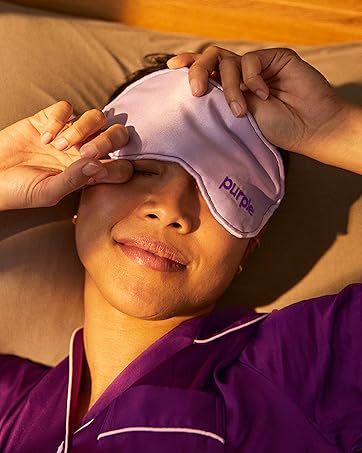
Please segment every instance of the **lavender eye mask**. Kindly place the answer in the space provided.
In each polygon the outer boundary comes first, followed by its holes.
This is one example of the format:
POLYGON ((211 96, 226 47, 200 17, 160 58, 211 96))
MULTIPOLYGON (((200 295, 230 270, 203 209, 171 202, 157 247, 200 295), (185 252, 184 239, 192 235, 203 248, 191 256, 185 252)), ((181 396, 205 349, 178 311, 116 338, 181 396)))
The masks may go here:
POLYGON ((166 69, 154 72, 133 83, 103 109, 108 125, 119 123, 127 126, 130 138, 127 145, 109 154, 111 159, 125 159, 129 160, 148 159, 176 162, 194 177, 201 192, 213 216, 228 232, 239 238, 249 238, 257 235, 279 205, 284 195, 284 175, 282 158, 276 147, 264 138, 250 112, 241 118, 234 117, 225 99, 222 87, 216 82, 210 79, 207 93, 201 97, 192 96, 188 79, 188 67, 174 70, 166 69))

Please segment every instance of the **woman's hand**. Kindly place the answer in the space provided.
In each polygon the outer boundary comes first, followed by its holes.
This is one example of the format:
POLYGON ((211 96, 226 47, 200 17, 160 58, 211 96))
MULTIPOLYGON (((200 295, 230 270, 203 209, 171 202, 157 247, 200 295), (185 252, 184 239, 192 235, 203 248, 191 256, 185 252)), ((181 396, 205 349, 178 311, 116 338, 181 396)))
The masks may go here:
POLYGON ((59 101, 32 116, 22 120, 0 131, 0 210, 54 206, 68 194, 88 184, 127 182, 133 174, 133 166, 129 161, 121 159, 117 160, 106 159, 99 161, 98 159, 123 146, 128 142, 128 131, 122 124, 116 124, 102 130, 106 123, 105 115, 99 110, 94 109, 86 111, 78 120, 70 121, 74 118, 72 105, 65 101, 59 101), (62 138, 66 140, 62 147, 62 138), (53 143, 47 144, 55 138, 53 143))
POLYGON ((202 96, 206 92, 209 76, 221 83, 227 101, 236 116, 243 116, 247 109, 253 114, 263 134, 269 141, 282 148, 303 154, 326 163, 333 163, 333 157, 324 154, 320 148, 324 140, 346 117, 345 112, 348 108, 345 102, 339 98, 322 74, 299 57, 292 49, 278 48, 259 50, 240 55, 219 47, 208 47, 203 53, 183 53, 167 61, 168 67, 174 69, 185 66, 189 67, 189 79, 193 95, 202 96))

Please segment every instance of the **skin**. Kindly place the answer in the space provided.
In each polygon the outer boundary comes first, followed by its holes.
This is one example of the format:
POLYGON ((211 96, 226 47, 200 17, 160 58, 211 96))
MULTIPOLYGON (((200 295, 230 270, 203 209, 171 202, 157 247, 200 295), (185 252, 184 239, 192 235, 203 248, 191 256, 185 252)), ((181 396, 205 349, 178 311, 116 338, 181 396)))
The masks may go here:
POLYGON ((76 245, 79 257, 85 269, 84 305, 85 309, 84 329, 85 351, 88 367, 84 371, 82 382, 83 391, 77 417, 79 421, 121 371, 152 343, 185 320, 210 312, 214 309, 216 302, 232 281, 240 263, 244 261, 248 252, 249 239, 238 239, 225 230, 212 215, 192 176, 176 163, 152 160, 140 160, 133 163, 135 172, 130 181, 122 184, 99 184, 83 189, 79 207, 76 228, 76 245), (159 272, 130 260, 114 242, 112 238, 124 238, 135 234, 146 235, 174 245, 190 260, 186 268, 179 272, 159 272))
MULTIPOLYGON (((0 132, 1 175, 2 187, 0 210, 52 206, 69 193, 88 184, 83 190, 76 228, 76 243, 79 256, 85 268, 84 304, 85 308, 84 335, 86 359, 76 420, 77 423, 119 373, 153 342, 185 320, 212 311, 218 298, 229 285, 238 266, 253 248, 252 241, 234 238, 213 218, 190 176, 176 164, 158 162, 156 175, 132 175, 133 169, 131 162, 112 162, 101 158, 128 142, 127 129, 120 124, 106 128, 104 115, 94 108, 72 123, 72 106, 64 100, 29 118, 21 121, 0 132), (186 270, 170 274, 153 271, 128 259, 111 241, 115 238, 138 233, 167 241, 180 249, 191 260, 186 270), (86 163, 93 163, 98 171, 84 173, 86 163), (66 143, 59 142, 59 137, 66 138, 66 143)), ((239 104, 239 117, 245 113, 246 107, 253 114, 264 136, 278 146, 334 166, 361 173, 360 140, 361 108, 349 104, 338 97, 325 78, 290 49, 266 49, 240 55, 212 45, 202 53, 185 53, 168 62, 170 68, 188 66, 190 85, 198 84, 192 91, 195 96, 202 96, 206 89, 208 76, 212 75, 222 83, 226 100, 232 108, 233 101, 239 104)))
POLYGON ((122 124, 117 124, 107 127, 105 118, 102 112, 96 109, 89 110, 73 123, 69 122, 73 111, 72 105, 65 101, 60 101, 35 114, 19 121, 0 131, 0 211, 5 210, 54 206, 68 194, 89 184, 100 182, 118 183, 128 180, 132 173, 132 166, 128 161, 110 160, 107 154, 118 149, 128 142, 128 131, 122 124), (58 131, 69 140, 66 148, 59 150, 54 143, 49 143, 49 138, 44 142, 41 134, 44 129, 52 131, 51 136, 55 135, 58 131), (86 152, 90 148, 96 148, 98 153, 97 157, 106 157, 100 160, 88 156, 86 152), (92 169, 85 168, 92 163, 92 169))
POLYGON ((240 117, 248 110, 252 113, 263 135, 271 142, 280 147, 316 160, 323 163, 362 174, 361 133, 362 107, 347 102, 339 96, 320 72, 305 61, 292 49, 284 48, 261 49, 240 55, 229 50, 216 46, 210 46, 201 53, 185 52, 167 61, 169 69, 176 69, 185 66, 189 67, 188 77, 193 95, 200 96, 206 93, 208 77, 212 77, 222 84, 225 98, 235 116, 240 117))

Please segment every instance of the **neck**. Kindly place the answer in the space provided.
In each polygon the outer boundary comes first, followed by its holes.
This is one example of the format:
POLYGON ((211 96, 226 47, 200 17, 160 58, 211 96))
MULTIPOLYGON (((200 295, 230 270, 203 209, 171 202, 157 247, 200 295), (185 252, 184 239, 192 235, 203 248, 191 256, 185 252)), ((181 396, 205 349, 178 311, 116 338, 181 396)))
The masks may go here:
POLYGON ((195 316, 177 316, 172 318, 160 320, 147 320, 131 317, 121 312, 108 303, 101 295, 90 278, 86 276, 84 296, 84 345, 86 360, 82 375, 81 391, 83 402, 87 402, 88 409, 90 409, 114 379, 135 359, 152 344, 182 322, 195 316))

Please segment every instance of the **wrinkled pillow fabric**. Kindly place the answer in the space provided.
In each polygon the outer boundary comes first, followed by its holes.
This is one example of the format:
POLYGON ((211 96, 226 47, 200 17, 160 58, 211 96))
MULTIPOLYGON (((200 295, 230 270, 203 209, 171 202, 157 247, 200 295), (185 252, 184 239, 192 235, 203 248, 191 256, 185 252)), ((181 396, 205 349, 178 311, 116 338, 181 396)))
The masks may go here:
MULTIPOLYGON (((149 53, 179 53, 185 51, 201 51, 213 43, 241 54, 258 48, 286 46, 282 43, 210 40, 194 36, 161 33, 130 27, 122 24, 60 15, 0 2, 0 67, 1 104, 0 129, 61 99, 71 101, 77 115, 90 108, 103 108, 116 88, 124 81, 127 75, 143 66, 143 56, 149 53)), ((359 176, 291 153, 290 167, 286 183, 286 193, 282 203, 270 221, 260 249, 251 257, 220 301, 224 305, 249 305, 265 312, 304 299, 338 292, 349 283, 361 281, 360 241, 362 220, 361 185, 359 176)), ((0 213, 0 325, 0 352, 12 353, 51 365, 58 363, 66 354, 71 331, 82 324, 83 269, 75 250, 72 216, 76 211, 80 191, 68 196, 55 207, 4 212, 0 213)), ((362 103, 361 87, 362 81, 361 43, 316 46, 292 46, 302 57, 322 72, 346 99, 362 103)))

